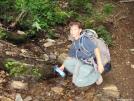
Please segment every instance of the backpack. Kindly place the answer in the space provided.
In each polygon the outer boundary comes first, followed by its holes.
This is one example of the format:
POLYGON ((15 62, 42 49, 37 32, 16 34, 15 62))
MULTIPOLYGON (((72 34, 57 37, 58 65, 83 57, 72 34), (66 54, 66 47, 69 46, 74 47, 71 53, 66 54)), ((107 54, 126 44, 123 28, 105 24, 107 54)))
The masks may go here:
MULTIPOLYGON (((100 53, 102 62, 102 64, 104 67, 104 72, 102 73, 106 73, 110 71, 111 69, 110 57, 110 53, 108 47, 108 46, 105 41, 101 38, 98 38, 98 36, 96 32, 94 30, 90 29, 85 29, 87 30, 83 30, 81 34, 80 41, 80 46, 79 46, 81 51, 90 56, 88 57, 91 59, 93 59, 94 58, 92 54, 93 53, 88 52, 84 47, 83 42, 85 37, 87 37, 91 39, 96 46, 100 49, 100 53)), ((94 63, 96 63, 96 61, 91 63, 95 66, 94 63)), ((84 61, 86 64, 85 60, 84 61)))

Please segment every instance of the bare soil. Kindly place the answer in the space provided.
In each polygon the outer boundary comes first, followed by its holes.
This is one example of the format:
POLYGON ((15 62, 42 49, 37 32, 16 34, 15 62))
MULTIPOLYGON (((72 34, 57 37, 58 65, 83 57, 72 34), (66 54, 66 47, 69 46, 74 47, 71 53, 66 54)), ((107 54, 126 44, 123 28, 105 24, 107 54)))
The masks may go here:
MULTIPOLYGON (((102 2, 112 3, 118 5, 118 8, 116 8, 111 16, 107 17, 106 21, 103 22, 102 25, 105 26, 107 31, 111 33, 112 37, 112 42, 114 43, 110 46, 109 46, 111 57, 112 69, 108 74, 104 75, 104 81, 102 85, 98 86, 97 85, 97 89, 102 89, 103 85, 107 83, 111 83, 116 85, 120 92, 120 95, 122 98, 129 99, 131 98, 134 99, 134 59, 133 61, 134 55, 134 51, 131 51, 131 49, 134 49, 134 26, 134 2, 131 2, 121 3, 116 0, 111 0, 107 1, 103 0, 98 0, 95 6, 98 10, 100 6, 99 3, 100 2, 104 1, 102 2)), ((67 54, 66 47, 71 43, 69 42, 55 48, 54 50, 59 51, 57 52, 62 53, 66 52, 67 54)), ((63 40, 67 38, 67 34, 62 34, 60 38, 57 40, 63 40)), ((45 49, 49 52, 53 52, 53 49, 51 48, 53 47, 45 49)), ((3 56, 5 52, 1 52, 3 56)), ((36 51, 35 53, 39 55, 38 51, 37 53, 36 51)), ((33 47, 33 44, 31 44, 31 47, 33 47)), ((7 88, 6 87, 4 91, 6 91, 7 88)), ((22 47, 26 47, 25 45, 22 47)), ((2 49, 1 51, 3 51, 2 49)), ((28 46, 29 48, 29 45, 28 46)))

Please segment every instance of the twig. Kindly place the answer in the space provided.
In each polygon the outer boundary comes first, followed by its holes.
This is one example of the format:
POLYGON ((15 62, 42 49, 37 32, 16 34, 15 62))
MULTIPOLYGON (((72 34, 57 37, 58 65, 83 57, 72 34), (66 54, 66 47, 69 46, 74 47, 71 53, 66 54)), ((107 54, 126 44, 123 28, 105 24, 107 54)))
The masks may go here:
POLYGON ((16 20, 12 22, 10 26, 10 27, 14 27, 21 17, 25 12, 25 10, 22 10, 18 17, 15 19, 16 20))
POLYGON ((127 2, 133 2, 134 0, 120 0, 122 1, 118 1, 122 3, 127 2))

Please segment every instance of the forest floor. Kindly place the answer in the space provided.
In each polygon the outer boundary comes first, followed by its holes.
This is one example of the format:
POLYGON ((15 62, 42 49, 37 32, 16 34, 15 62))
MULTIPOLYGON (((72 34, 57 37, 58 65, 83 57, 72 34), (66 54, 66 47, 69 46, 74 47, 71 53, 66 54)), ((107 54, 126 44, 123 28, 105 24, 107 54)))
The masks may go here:
MULTIPOLYGON (((105 2, 116 4, 119 7, 117 8, 116 8, 111 16, 107 17, 106 21, 101 24, 104 26, 105 26, 107 31, 111 33, 113 45, 109 46, 111 57, 112 69, 108 74, 104 75, 104 81, 102 85, 96 87, 96 89, 101 89, 105 83, 111 83, 116 85, 119 90, 120 94, 120 98, 121 97, 125 99, 130 99, 131 97, 134 101, 134 59, 133 61, 134 55, 134 26, 134 2, 129 2, 121 3, 115 0, 110 0, 105 2)), ((60 53, 66 53, 69 51, 66 51, 67 45, 69 45, 71 43, 69 42, 64 45, 59 46, 53 50, 53 47, 47 48, 46 51, 50 52, 57 51, 60 53)), ((96 9, 99 9, 100 5, 99 5, 102 1, 104 2, 105 0, 98 0, 96 4, 95 3, 96 9)), ((68 33, 64 34, 62 34, 60 38, 57 40, 64 40, 69 35, 67 35, 68 33)), ((8 88, 4 88, 3 92, 5 92, 8 88)), ((25 47, 26 45, 22 46, 20 47, 25 47)), ((32 46, 30 47, 33 47, 33 44, 31 44, 32 46)), ((5 54, 1 54, 2 56, 5 54)), ((33 48, 30 49, 33 51, 35 51, 31 49, 33 48)), ((35 53, 39 54, 36 52, 35 52, 35 53)), ((5 50, 0 50, 3 51, 5 50)), ((70 80, 71 82, 71 77, 70 80)), ((24 90, 23 93, 24 95, 24 90)), ((6 46, 5 48, 7 48, 6 46)), ((1 53, 3 53, 2 51, 1 53)))

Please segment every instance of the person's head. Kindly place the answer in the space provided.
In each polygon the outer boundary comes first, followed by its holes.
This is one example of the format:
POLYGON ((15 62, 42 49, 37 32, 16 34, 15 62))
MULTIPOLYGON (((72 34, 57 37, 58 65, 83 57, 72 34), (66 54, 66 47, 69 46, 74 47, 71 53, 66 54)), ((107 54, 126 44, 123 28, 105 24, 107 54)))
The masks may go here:
POLYGON ((76 41, 78 39, 81 33, 82 29, 82 23, 80 22, 70 22, 69 26, 70 30, 70 34, 75 38, 76 41))

